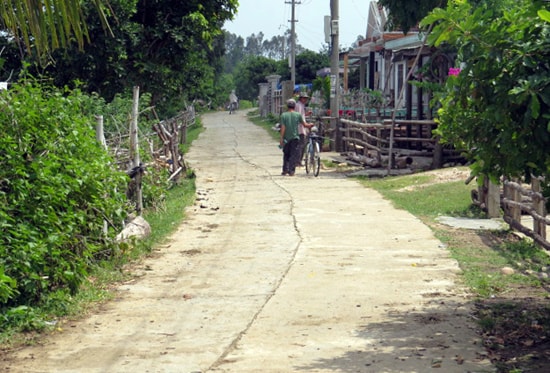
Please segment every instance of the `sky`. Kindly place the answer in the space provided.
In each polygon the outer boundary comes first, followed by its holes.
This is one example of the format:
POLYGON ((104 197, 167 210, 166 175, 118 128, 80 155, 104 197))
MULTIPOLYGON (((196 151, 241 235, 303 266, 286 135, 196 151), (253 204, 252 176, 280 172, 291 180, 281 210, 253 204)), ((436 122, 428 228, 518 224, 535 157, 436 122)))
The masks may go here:
MULTIPOLYGON (((261 31, 264 35, 264 40, 269 40, 274 36, 284 34, 286 29, 291 29, 291 0, 239 0, 238 12, 233 21, 225 23, 224 29, 245 39, 252 34, 257 34, 261 31)), ((324 23, 324 16, 330 16, 330 0, 296 0, 295 11, 297 43, 314 52, 319 52, 325 44, 324 23)), ((359 35, 365 36, 367 23, 369 0, 339 0, 339 43, 341 48, 348 49, 357 39, 359 35)))

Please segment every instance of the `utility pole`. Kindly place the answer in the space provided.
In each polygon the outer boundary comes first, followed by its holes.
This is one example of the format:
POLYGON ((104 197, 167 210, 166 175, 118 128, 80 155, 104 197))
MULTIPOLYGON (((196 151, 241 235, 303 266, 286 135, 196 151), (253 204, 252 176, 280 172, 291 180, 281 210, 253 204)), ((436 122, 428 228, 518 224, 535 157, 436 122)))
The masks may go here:
POLYGON ((291 43, 290 62, 291 76, 292 86, 294 90, 294 88, 296 81, 295 61, 296 45, 295 23, 298 21, 295 18, 295 5, 302 4, 295 0, 291 0, 291 2, 285 2, 285 4, 291 4, 291 20, 288 21, 291 23, 291 43))
POLYGON ((331 46, 331 57, 330 61, 331 73, 331 85, 330 104, 331 116, 333 120, 332 128, 335 128, 335 143, 337 151, 341 151, 341 139, 342 135, 339 128, 339 108, 338 104, 339 98, 339 0, 330 0, 331 14, 331 37, 332 41, 331 46))

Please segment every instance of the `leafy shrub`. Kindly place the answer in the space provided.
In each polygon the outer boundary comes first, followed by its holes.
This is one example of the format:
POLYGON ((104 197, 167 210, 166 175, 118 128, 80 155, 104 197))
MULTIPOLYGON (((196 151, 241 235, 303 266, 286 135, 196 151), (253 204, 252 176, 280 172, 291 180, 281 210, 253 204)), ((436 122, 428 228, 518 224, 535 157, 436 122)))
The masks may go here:
MULTIPOLYGON (((547 176, 550 172, 550 138, 549 134, 550 108, 550 13, 546 10, 547 2, 527 0, 487 0, 478 2, 466 1, 449 2, 446 9, 437 8, 421 22, 421 26, 434 25, 427 42, 437 47, 446 43, 455 47, 457 51, 457 60, 454 67, 449 69, 447 78, 442 91, 435 94, 433 103, 439 105, 437 134, 446 142, 466 150, 465 155, 473 162, 472 169, 476 175, 487 175, 497 181, 501 176, 516 177, 547 176)), ((546 189, 550 189, 549 185, 542 185, 546 189)))
POLYGON ((239 103, 239 109, 249 109, 254 107, 254 105, 251 101, 247 100, 240 100, 239 103))
POLYGON ((31 305, 39 303, 48 292, 63 290, 75 292, 93 262, 111 257, 116 251, 116 245, 111 238, 119 231, 124 215, 124 193, 127 177, 113 168, 113 161, 95 139, 93 119, 82 114, 82 105, 90 98, 77 91, 62 91, 28 80, 0 93, 0 199, 0 310, 17 305, 31 305), (106 231, 103 222, 108 222, 106 231))

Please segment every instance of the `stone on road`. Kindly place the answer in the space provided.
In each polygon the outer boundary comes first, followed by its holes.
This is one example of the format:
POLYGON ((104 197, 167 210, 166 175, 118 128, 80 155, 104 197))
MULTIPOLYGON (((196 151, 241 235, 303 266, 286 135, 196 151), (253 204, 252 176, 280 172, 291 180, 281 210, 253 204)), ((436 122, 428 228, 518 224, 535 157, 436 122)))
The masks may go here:
POLYGON ((171 239, 142 264, 141 277, 118 288, 116 299, 104 305, 101 311, 81 321, 67 323, 44 344, 21 349, 4 360, 4 370, 11 372, 391 372, 487 372, 493 370, 485 356, 470 315, 472 305, 467 293, 457 284, 459 268, 447 251, 422 222, 405 211, 397 210, 377 193, 333 171, 322 169, 318 178, 308 176, 300 167, 294 177, 281 176, 282 153, 265 131, 248 122, 243 111, 230 116, 225 112, 203 115, 205 130, 185 157, 197 176, 197 201, 188 211, 188 217, 171 239))

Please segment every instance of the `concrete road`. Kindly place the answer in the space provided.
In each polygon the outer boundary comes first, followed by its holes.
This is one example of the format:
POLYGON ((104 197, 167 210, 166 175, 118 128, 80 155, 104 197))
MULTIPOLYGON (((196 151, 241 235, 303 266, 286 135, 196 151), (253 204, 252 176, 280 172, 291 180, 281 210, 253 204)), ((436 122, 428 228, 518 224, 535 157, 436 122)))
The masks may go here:
POLYGON ((322 169, 319 178, 308 176, 300 168, 294 177, 281 176, 282 153, 265 131, 248 122, 243 112, 233 115, 223 112, 205 115, 203 119, 206 130, 193 145, 186 159, 197 175, 197 203, 188 210, 188 218, 171 240, 143 263, 135 281, 120 286, 116 300, 105 305, 101 311, 84 320, 65 325, 43 345, 19 350, 2 362, 7 372, 390 372, 494 372, 485 355, 470 315, 471 300, 458 283, 458 265, 428 228, 407 212, 395 209, 376 192, 336 173, 322 169))

